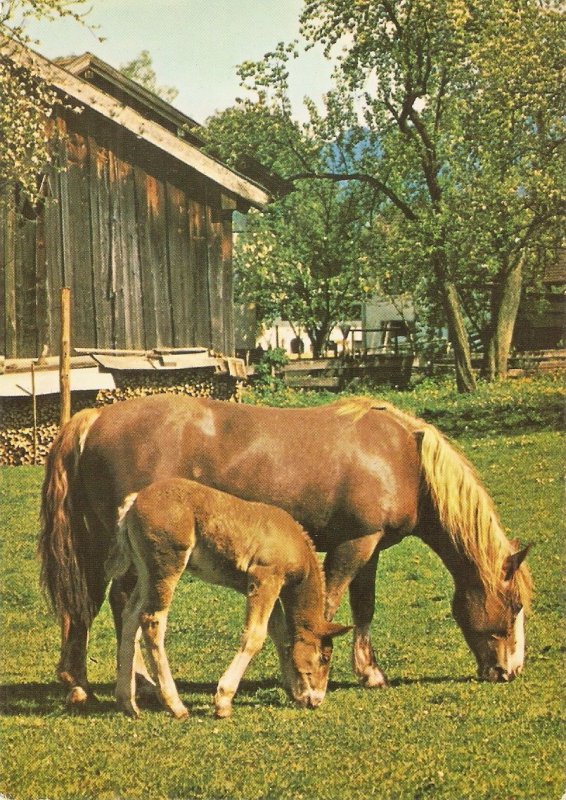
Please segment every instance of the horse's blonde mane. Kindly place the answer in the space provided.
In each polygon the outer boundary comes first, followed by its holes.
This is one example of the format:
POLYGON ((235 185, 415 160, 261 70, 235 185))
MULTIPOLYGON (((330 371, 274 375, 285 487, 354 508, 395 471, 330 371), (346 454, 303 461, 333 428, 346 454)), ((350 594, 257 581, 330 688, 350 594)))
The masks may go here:
MULTIPOLYGON (((421 453, 422 471, 441 524, 457 547, 475 564, 488 598, 500 598, 504 589, 504 561, 514 551, 503 530, 495 507, 474 468, 465 456, 432 425, 387 403, 364 397, 339 401, 335 405, 335 414, 352 416, 357 421, 372 409, 378 409, 391 415, 410 431, 422 432, 421 453)), ((532 593, 532 579, 525 564, 512 577, 513 588, 517 593, 523 606, 528 610, 532 593)))

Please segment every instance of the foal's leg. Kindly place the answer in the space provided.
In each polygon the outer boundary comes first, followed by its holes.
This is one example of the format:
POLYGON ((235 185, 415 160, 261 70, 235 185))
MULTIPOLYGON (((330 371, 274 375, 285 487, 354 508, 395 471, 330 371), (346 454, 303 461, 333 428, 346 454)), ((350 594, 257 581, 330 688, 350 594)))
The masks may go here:
MULTIPOLYGON (((142 601, 140 605, 138 619, 140 623, 152 672, 156 685, 156 692, 162 704, 177 719, 186 718, 189 713, 179 696, 170 668, 165 649, 165 637, 169 610, 175 588, 184 570, 190 554, 190 549, 185 551, 179 549, 168 553, 169 558, 160 559, 158 555, 151 562, 147 561, 140 573, 138 581, 142 588, 142 601), (162 568, 164 562, 167 568, 162 568), (150 570, 144 569, 150 565, 150 570), (172 567, 171 562, 176 564, 172 567)), ((159 554, 163 558, 163 551, 159 554)))
POLYGON ((365 687, 378 687, 386 685, 386 679, 377 664, 370 639, 369 628, 373 615, 373 608, 375 600, 375 577, 378 557, 376 547, 382 536, 382 530, 373 534, 344 542, 327 554, 324 564, 326 580, 326 618, 331 621, 347 588, 349 590, 350 600, 355 628, 354 632, 353 659, 355 673, 365 687))
POLYGON ((220 678, 215 697, 215 713, 218 718, 224 718, 230 716, 232 712, 232 701, 244 673, 254 655, 260 650, 266 638, 270 618, 284 582, 282 576, 274 574, 268 567, 253 567, 248 574, 247 605, 245 627, 242 635, 240 648, 228 668, 220 678))
POLYGON ((123 611, 122 619, 120 624, 121 632, 120 642, 118 650, 118 673, 115 694, 117 701, 118 708, 130 716, 135 718, 139 717, 139 711, 135 698, 135 682, 134 659, 136 644, 140 634, 139 625, 139 620, 141 605, 141 599, 137 586, 130 595, 123 611))
POLYGON ((290 642, 288 628, 284 610, 280 598, 275 603, 273 610, 269 618, 268 627, 268 633, 274 644, 278 654, 283 684, 286 688, 291 689, 291 684, 292 664, 290 660, 290 642))
MULTIPOLYGON (((123 613, 127 602, 135 586, 137 577, 131 568, 125 575, 113 581, 110 588, 109 597, 117 638, 117 658, 121 642, 123 622, 123 613)), ((136 678, 137 693, 140 698, 155 698, 155 684, 148 671, 141 650, 139 636, 135 641, 134 664, 134 670, 136 678)))

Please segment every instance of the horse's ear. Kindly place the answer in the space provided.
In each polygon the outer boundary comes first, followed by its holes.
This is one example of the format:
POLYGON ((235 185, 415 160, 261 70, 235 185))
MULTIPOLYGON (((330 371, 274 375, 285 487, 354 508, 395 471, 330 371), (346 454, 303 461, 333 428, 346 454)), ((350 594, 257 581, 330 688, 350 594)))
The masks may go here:
POLYGON ((521 550, 514 553, 506 558, 503 567, 505 581, 509 581, 517 571, 526 557, 530 549, 531 545, 530 544, 521 550))
POLYGON ((321 638, 325 637, 332 638, 343 635, 347 633, 352 630, 353 626, 346 626, 330 622, 325 622, 320 632, 321 638))

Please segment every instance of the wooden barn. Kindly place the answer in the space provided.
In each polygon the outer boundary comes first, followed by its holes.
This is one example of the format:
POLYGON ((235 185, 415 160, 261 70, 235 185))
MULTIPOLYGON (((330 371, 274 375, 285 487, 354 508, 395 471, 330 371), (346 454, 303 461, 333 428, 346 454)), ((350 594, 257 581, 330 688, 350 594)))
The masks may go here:
POLYGON ((54 87, 64 102, 48 121, 54 159, 40 179, 43 202, 33 208, 13 190, 0 205, 0 358, 30 358, 58 353, 60 287, 69 286, 72 291, 72 346, 80 348, 147 351, 159 347, 179 348, 201 346, 230 355, 235 351, 232 291, 232 212, 263 207, 270 199, 269 190, 255 179, 235 172, 205 153, 195 122, 91 54, 52 62, 22 47, 11 56, 18 63, 30 66, 41 80, 54 87))

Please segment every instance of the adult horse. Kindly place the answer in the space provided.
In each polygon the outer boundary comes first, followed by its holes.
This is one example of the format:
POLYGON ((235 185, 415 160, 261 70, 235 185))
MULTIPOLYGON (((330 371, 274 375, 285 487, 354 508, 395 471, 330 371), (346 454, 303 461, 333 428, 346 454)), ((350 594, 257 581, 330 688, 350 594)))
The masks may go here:
MULTIPOLYGON (((468 461, 434 427, 386 405, 379 405, 366 398, 309 409, 276 409, 170 395, 158 395, 77 413, 57 436, 48 459, 42 499, 41 577, 61 624, 62 644, 58 675, 70 689, 68 703, 82 703, 88 698, 86 656, 89 628, 102 603, 107 589, 103 566, 115 537, 117 510, 127 496, 156 480, 180 475, 248 500, 260 501, 284 508, 308 531, 318 550, 326 552, 327 618, 331 620, 344 593, 348 589, 354 626, 353 665, 358 678, 367 688, 386 684, 376 660, 369 634, 374 611, 376 566, 380 552, 410 534, 417 535, 437 553, 454 578, 453 614, 477 662, 479 677, 492 681, 509 681, 522 671, 524 656, 524 615, 531 596, 530 574, 523 562, 526 552, 505 537, 491 500, 468 461)), ((124 580, 111 585, 110 600, 119 640, 122 612, 130 588, 124 580)), ((143 675, 141 657, 136 667, 143 675)))

